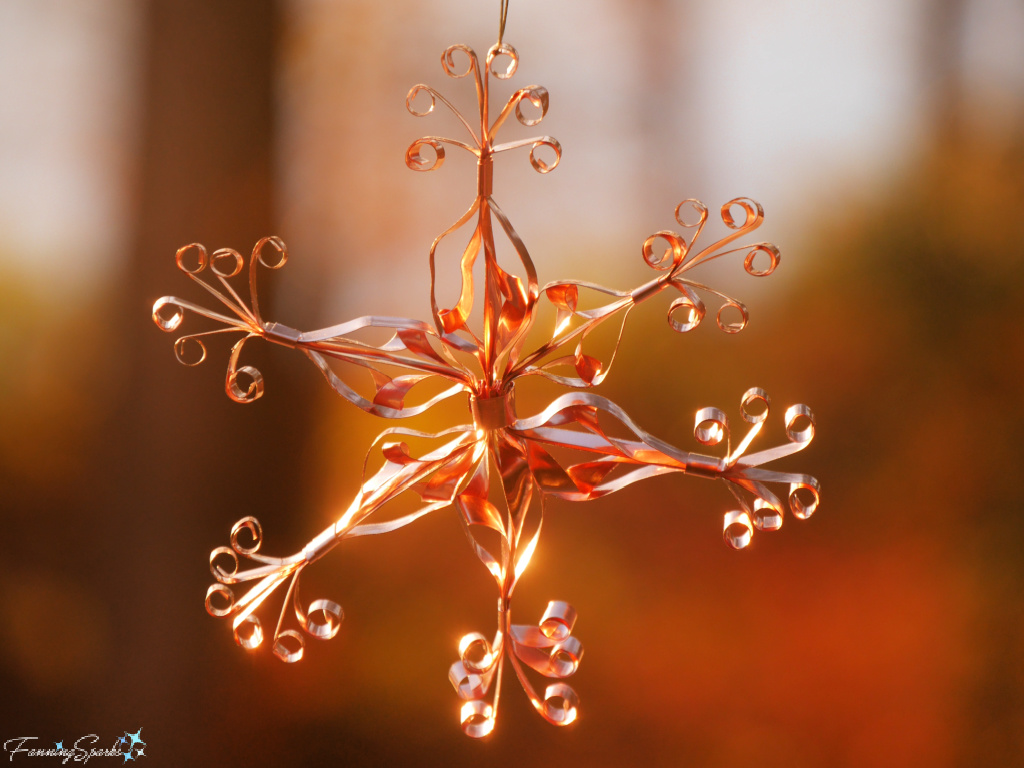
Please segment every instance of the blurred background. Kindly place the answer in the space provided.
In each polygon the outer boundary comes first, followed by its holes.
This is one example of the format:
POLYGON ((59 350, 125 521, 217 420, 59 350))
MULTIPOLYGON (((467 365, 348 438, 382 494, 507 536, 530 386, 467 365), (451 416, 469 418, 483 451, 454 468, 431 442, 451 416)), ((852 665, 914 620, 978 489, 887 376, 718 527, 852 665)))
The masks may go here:
POLYGON ((265 397, 244 407, 223 394, 226 345, 195 370, 181 366, 148 314, 163 294, 199 298, 173 263, 176 247, 193 241, 247 252, 261 235, 282 235, 293 258, 266 282, 270 317, 307 330, 369 313, 429 317, 427 247, 465 208, 475 190, 472 166, 454 155, 437 174, 411 174, 402 159, 413 138, 455 131, 446 116, 410 117, 403 102, 409 86, 426 81, 464 103, 469 83, 446 79, 437 59, 447 45, 463 41, 482 53, 495 41, 499 2, 327 0, 0 0, 0 739, 36 735, 42 745, 95 732, 104 743, 139 727, 154 765, 516 765, 550 759, 563 765, 840 766, 1024 766, 1024 496, 1020 491, 1024 349, 1024 4, 1017 0, 628 2, 512 0, 505 39, 522 55, 514 85, 544 84, 552 98, 542 129, 565 148, 558 171, 542 178, 513 152, 497 166, 495 196, 529 247, 543 281, 576 276, 627 290, 651 277, 639 254, 646 235, 670 227, 678 201, 698 196, 711 207, 748 195, 767 210, 762 235, 782 248, 782 267, 766 282, 747 277, 738 258, 710 267, 701 278, 746 301, 752 318, 744 333, 728 337, 708 322, 682 337, 669 329, 657 299, 631 316, 618 366, 602 389, 656 435, 693 451, 692 412, 713 404, 734 415, 742 391, 761 385, 780 407, 805 401, 818 417, 816 442, 780 468, 817 475, 824 489, 820 511, 734 553, 721 540, 721 515, 731 504, 724 487, 688 477, 664 477, 591 504, 551 503, 539 551, 516 597, 517 620, 533 622, 550 598, 572 601, 587 654, 573 683, 583 700, 580 721, 562 731, 536 717, 514 680, 506 680, 497 731, 482 743, 463 737, 446 672, 462 633, 493 627, 493 588, 448 509, 388 537, 353 540, 308 572, 307 593, 341 602, 348 618, 331 643, 310 642, 298 666, 236 648, 228 625, 203 611, 208 554, 245 513, 262 520, 268 554, 289 554, 348 506, 370 438, 386 425, 339 400, 303 358, 282 348, 246 348, 267 379, 265 397))

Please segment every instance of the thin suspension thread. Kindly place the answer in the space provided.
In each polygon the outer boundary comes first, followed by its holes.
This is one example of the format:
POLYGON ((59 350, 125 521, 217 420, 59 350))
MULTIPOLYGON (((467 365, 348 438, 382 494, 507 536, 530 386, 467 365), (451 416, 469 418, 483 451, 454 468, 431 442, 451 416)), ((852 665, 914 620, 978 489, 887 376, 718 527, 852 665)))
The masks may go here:
POLYGON ((501 0, 499 26, 498 45, 500 46, 503 42, 503 38, 506 25, 508 10, 508 4, 509 0, 501 0))

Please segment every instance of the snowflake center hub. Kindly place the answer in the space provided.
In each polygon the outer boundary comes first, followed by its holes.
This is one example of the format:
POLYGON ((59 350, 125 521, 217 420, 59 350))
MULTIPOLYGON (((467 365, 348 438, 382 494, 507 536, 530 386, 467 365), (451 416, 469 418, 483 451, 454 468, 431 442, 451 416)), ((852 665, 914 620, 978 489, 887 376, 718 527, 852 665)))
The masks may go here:
POLYGON ((482 396, 470 395, 470 408, 476 427, 489 431, 510 427, 515 421, 514 400, 514 390, 510 389, 505 392, 489 396, 482 396))

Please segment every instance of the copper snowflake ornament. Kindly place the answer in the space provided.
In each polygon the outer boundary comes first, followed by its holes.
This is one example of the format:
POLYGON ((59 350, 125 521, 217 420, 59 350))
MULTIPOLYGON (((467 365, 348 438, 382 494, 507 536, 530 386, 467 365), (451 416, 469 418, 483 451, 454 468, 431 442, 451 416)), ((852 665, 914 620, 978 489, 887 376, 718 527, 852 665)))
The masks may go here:
POLYGON ((189 310, 223 327, 177 338, 174 349, 180 361, 191 366, 206 359, 205 336, 239 333, 229 357, 225 390, 235 402, 252 402, 264 393, 261 373, 239 363, 245 342, 257 337, 304 352, 341 396, 369 413, 394 420, 414 416, 449 398, 467 394, 470 421, 433 435, 396 426, 382 431, 366 456, 383 464, 373 473, 365 465, 362 486, 344 514, 297 553, 280 559, 261 553, 263 533, 257 519, 247 516, 233 526, 229 544, 210 553, 216 583, 207 590, 206 609, 214 616, 231 617, 236 642, 247 650, 260 647, 265 634, 256 610, 286 582, 284 602, 270 641, 275 654, 286 663, 300 660, 304 650, 303 632, 283 627, 290 603, 301 631, 324 640, 338 633, 343 616, 341 605, 321 598, 305 605, 298 592, 301 572, 347 538, 394 531, 429 513, 452 505, 457 509, 473 549, 497 584, 499 595, 495 636, 473 633, 463 637, 448 676, 462 701, 461 724, 468 736, 483 737, 494 729, 502 672, 510 666, 540 715, 557 726, 574 722, 578 709, 577 693, 564 680, 576 672, 584 649, 573 632, 577 613, 567 602, 551 601, 536 624, 512 624, 511 597, 536 548, 548 497, 581 502, 609 494, 647 477, 678 472, 725 481, 736 502, 724 518, 724 540, 739 550, 758 532, 781 527, 786 504, 769 486, 779 484, 794 517, 809 518, 819 502, 819 483, 810 476, 768 470, 763 466, 806 447, 814 435, 814 417, 806 405, 791 406, 785 413, 786 444, 753 453, 749 448, 769 417, 769 396, 756 387, 743 394, 738 411, 748 430, 734 443, 726 414, 712 407, 696 413, 694 436, 703 446, 725 445, 719 456, 680 450, 643 431, 618 405, 596 394, 573 392, 561 395, 538 414, 522 415, 514 407, 516 381, 539 375, 578 391, 602 383, 611 366, 583 351, 589 333, 616 318, 620 329, 632 308, 669 290, 675 297, 668 307, 668 323, 679 333, 694 329, 707 313, 701 294, 721 301, 715 322, 727 333, 742 331, 749 314, 742 303, 690 278, 691 270, 717 257, 742 252, 747 273, 765 277, 779 265, 779 251, 770 243, 732 244, 758 227, 764 215, 758 203, 740 197, 721 206, 721 218, 731 233, 704 248, 694 246, 708 218, 708 208, 694 199, 677 206, 675 220, 690 236, 664 229, 645 239, 642 259, 661 274, 629 292, 571 280, 540 285, 527 248, 492 197, 493 160, 498 153, 529 147, 530 164, 541 174, 555 169, 562 149, 547 135, 497 144, 497 136, 512 115, 525 127, 539 124, 548 110, 548 91, 536 84, 515 91, 491 121, 491 84, 513 77, 519 61, 515 49, 499 41, 481 62, 470 47, 455 44, 440 59, 447 76, 472 79, 480 118, 472 124, 440 93, 426 84, 413 87, 406 100, 410 113, 424 117, 443 104, 467 130, 463 141, 431 135, 414 141, 405 155, 411 169, 426 172, 442 166, 447 146, 470 152, 477 161, 477 195, 465 213, 435 240, 429 251, 432 322, 370 315, 317 331, 303 332, 261 317, 257 288, 258 267, 281 268, 289 257, 284 243, 275 236, 258 241, 248 260, 231 248, 208 253, 199 243, 182 247, 176 257, 178 267, 219 301, 219 312, 176 297, 163 297, 154 304, 153 319, 163 331, 176 331, 189 310), (458 264, 462 282, 455 305, 444 309, 436 296, 441 259, 437 248, 446 238, 473 227, 458 264), (419 497, 417 509, 396 519, 370 520, 389 502, 409 490, 419 497), (368 370, 374 393, 364 397, 331 365, 336 360, 368 370), (527 346, 542 301, 555 309, 555 329, 538 347, 527 346), (499 264, 496 231, 510 243, 512 267, 499 264), (243 300, 231 281, 248 269, 249 302, 243 300), (368 329, 385 329, 390 337, 384 344, 365 340, 368 329), (552 680, 539 694, 529 670, 552 680), (246 581, 252 585, 239 597, 231 587, 246 581), (474 267, 483 274, 482 292, 474 280, 474 267), (593 308, 582 309, 584 298, 597 301, 593 308))

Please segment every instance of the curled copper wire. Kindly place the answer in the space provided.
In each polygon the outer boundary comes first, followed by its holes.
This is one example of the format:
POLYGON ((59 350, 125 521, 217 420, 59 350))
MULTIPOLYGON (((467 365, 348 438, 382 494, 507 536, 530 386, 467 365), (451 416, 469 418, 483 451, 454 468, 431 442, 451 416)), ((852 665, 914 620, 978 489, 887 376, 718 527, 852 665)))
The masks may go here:
POLYGON ((510 666, 539 714, 551 724, 566 725, 578 718, 577 692, 565 682, 579 667, 584 648, 574 633, 577 611, 565 601, 551 601, 537 624, 512 624, 510 600, 537 547, 548 497, 581 502, 613 493, 648 477, 675 472, 724 481, 736 504, 723 517, 723 537, 729 546, 743 550, 762 532, 779 530, 787 511, 804 520, 817 509, 821 488, 813 476, 770 470, 764 466, 806 448, 816 431, 813 413, 806 405, 791 406, 783 415, 786 443, 752 453, 749 448, 768 422, 772 402, 764 390, 752 387, 740 397, 739 422, 713 406, 697 411, 693 439, 714 454, 681 450, 647 433, 611 400, 586 391, 564 393, 537 414, 520 418, 514 404, 515 383, 524 376, 541 376, 579 391, 599 385, 611 370, 627 316, 635 306, 670 290, 667 323, 677 332, 693 331, 707 316, 706 298, 718 303, 715 323, 727 334, 742 331, 750 315, 742 302, 689 277, 692 269, 723 256, 742 253, 745 272, 760 278, 779 266, 779 250, 769 242, 735 243, 762 224, 762 206, 746 198, 731 199, 718 212, 729 234, 705 246, 696 245, 710 214, 700 200, 683 200, 674 211, 680 231, 662 229, 642 241, 641 257, 658 276, 627 292, 569 279, 541 286, 527 248, 492 196, 494 155, 529 146, 529 163, 541 174, 555 169, 562 152, 557 140, 543 135, 497 144, 497 136, 512 115, 522 126, 535 127, 547 114, 550 94, 540 85, 516 89, 491 121, 491 85, 514 76, 520 58, 513 47, 499 40, 482 61, 468 45, 454 45, 442 52, 441 65, 448 77, 472 81, 479 113, 468 120, 440 91, 421 83, 410 90, 405 104, 413 116, 426 117, 442 105, 466 131, 461 140, 431 135, 413 141, 405 155, 409 169, 426 172, 442 168, 449 147, 471 153, 477 162, 477 194, 465 213, 435 239, 429 250, 431 323, 405 318, 367 316, 308 333, 262 318, 257 287, 258 270, 283 268, 290 254, 279 237, 260 239, 248 257, 228 248, 209 253, 201 244, 186 245, 176 253, 177 267, 218 301, 215 309, 167 295, 153 306, 153 320, 163 331, 177 332, 189 311, 221 327, 178 337, 173 349, 183 365, 198 365, 207 358, 206 341, 215 334, 235 334, 224 386, 230 398, 246 404, 265 394, 263 374, 240 360, 245 343, 256 338, 300 350, 316 365, 336 392, 363 410, 391 420, 415 416, 456 395, 468 394, 471 422, 432 434, 395 426, 383 431, 366 455, 361 489, 341 517, 296 553, 282 559, 261 554, 262 529, 256 518, 244 517, 231 529, 230 546, 213 549, 206 606, 211 616, 230 617, 236 642, 248 650, 262 646, 265 633, 256 612, 281 585, 288 584, 271 640, 272 652, 285 663, 301 660, 307 636, 326 640, 336 635, 345 616, 340 604, 323 598, 304 605, 298 592, 302 570, 347 538, 391 532, 443 507, 455 506, 472 549, 496 583, 499 599, 494 639, 476 631, 463 637, 448 676, 461 700, 460 722, 467 735, 482 738, 494 730, 503 670, 510 666), (606 361, 585 350, 590 333, 612 319, 619 324, 618 337, 606 361), (555 326, 547 341, 528 350, 525 343, 543 300, 555 309, 555 326), (407 491, 419 497, 419 507, 401 517, 371 523, 373 514, 407 491), (442 263, 437 247, 463 227, 473 230, 457 264, 442 263), (462 277, 456 303, 444 307, 437 296, 437 274, 453 268, 462 277), (334 366, 338 362, 368 371, 371 391, 364 395, 334 366), (495 241, 502 236, 512 245, 514 267, 500 266, 495 241), (360 333, 375 328, 391 332, 384 344, 363 340, 360 333), (248 269, 248 301, 244 300, 232 282, 248 269), (473 269, 483 260, 483 286, 475 286, 473 269), (747 431, 734 443, 731 426, 745 422, 747 431), (537 675, 552 681, 541 692, 530 679, 537 675), (475 329, 471 318, 475 304, 482 304, 481 320, 475 329), (291 607, 297 629, 284 627, 291 607), (232 587, 251 584, 239 598, 232 587))

